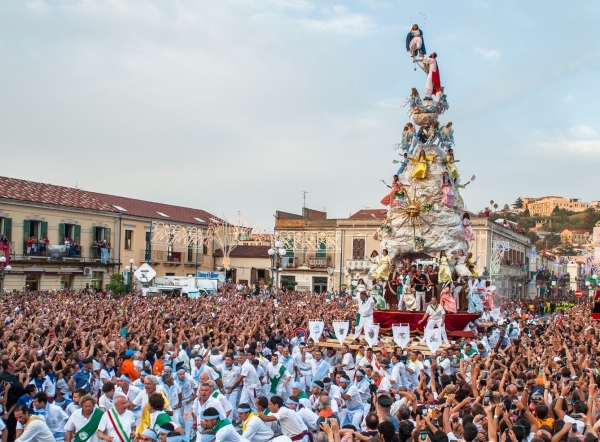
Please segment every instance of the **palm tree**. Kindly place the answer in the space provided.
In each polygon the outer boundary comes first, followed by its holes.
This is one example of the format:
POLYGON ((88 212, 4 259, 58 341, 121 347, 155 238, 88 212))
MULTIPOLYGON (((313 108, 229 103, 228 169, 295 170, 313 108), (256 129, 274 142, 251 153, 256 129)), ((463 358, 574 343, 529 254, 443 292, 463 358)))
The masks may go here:
POLYGON ((493 207, 495 212, 498 207, 498 204, 496 203, 493 204, 493 207))

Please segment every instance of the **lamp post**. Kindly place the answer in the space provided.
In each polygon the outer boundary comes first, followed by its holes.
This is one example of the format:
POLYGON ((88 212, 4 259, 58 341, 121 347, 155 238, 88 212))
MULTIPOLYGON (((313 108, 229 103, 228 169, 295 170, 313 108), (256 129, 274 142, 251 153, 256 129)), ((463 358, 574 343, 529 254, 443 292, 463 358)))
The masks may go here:
POLYGON ((126 270, 128 270, 128 292, 132 294, 133 288, 133 272, 138 269, 137 268, 137 267, 133 265, 135 261, 132 257, 129 261, 130 265, 126 267, 126 270))
MULTIPOLYGON (((283 244, 279 241, 274 244, 275 248, 271 247, 268 251, 268 254, 271 258, 271 277, 272 283, 275 289, 275 293, 277 293, 278 287, 278 282, 275 276, 275 266, 280 267, 281 259, 286 255, 287 251, 283 246, 283 244)), ((279 268, 279 270, 280 271, 283 269, 279 268)))
POLYGON ((0 257, 0 296, 4 294, 4 284, 5 270, 9 272, 13 269, 10 265, 6 265, 6 258, 7 257, 4 256, 0 257))

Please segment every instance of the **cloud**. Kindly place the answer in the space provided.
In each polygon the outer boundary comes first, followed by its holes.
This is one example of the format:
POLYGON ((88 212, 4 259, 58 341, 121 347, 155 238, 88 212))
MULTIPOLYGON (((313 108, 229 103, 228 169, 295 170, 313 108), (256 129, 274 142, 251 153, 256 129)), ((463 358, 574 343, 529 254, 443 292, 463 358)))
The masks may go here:
POLYGON ((541 151, 550 154, 554 154, 562 156, 566 154, 580 154, 600 156, 600 139, 594 140, 582 140, 546 142, 537 143, 532 151, 538 153, 541 151))
POLYGON ((484 59, 491 60, 496 60, 500 58, 501 54, 498 50, 482 48, 477 46, 474 50, 477 54, 481 55, 484 59))
POLYGON ((312 19, 302 19, 298 21, 310 28, 320 31, 345 34, 367 34, 375 28, 375 23, 373 17, 360 13, 353 13, 349 12, 348 8, 342 5, 336 5, 330 10, 326 8, 323 11, 324 17, 312 19))
POLYGON ((571 94, 569 94, 565 96, 564 99, 565 102, 570 103, 575 101, 575 96, 571 94))
POLYGON ((595 138, 598 134, 596 130, 590 126, 582 125, 575 125, 569 129, 569 131, 573 137, 585 139, 595 138))

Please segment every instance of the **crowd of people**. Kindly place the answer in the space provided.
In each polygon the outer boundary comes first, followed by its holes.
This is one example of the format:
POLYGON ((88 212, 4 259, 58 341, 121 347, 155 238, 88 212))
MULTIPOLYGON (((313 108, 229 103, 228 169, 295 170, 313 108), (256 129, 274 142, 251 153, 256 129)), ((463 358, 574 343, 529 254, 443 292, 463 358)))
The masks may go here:
POLYGON ((503 441, 594 441, 598 426, 596 381, 600 381, 596 357, 599 347, 598 335, 589 316, 589 305, 575 306, 553 313, 516 303, 504 303, 496 322, 480 326, 471 337, 453 338, 451 345, 430 356, 410 348, 370 348, 362 339, 336 349, 325 340, 333 335, 330 327, 333 320, 354 320, 358 305, 349 297, 295 292, 250 296, 234 289, 214 297, 199 299, 127 296, 116 299, 98 294, 72 291, 13 293, 3 295, 0 332, 2 441, 196 441, 338 441, 503 441), (315 318, 322 318, 326 327, 320 343, 313 342, 297 330, 315 318))

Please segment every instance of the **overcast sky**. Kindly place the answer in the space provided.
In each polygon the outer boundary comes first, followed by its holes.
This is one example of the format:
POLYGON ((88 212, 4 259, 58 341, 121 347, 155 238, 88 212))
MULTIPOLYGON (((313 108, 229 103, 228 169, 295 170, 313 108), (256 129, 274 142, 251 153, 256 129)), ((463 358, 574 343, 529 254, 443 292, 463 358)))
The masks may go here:
POLYGON ((307 207, 327 210, 331 217, 344 217, 363 208, 380 208, 379 201, 386 191, 379 179, 389 180, 395 171, 393 147, 409 117, 400 105, 414 85, 423 93, 425 74, 414 71, 404 45, 413 12, 426 14, 424 30, 427 49, 438 53, 441 76, 451 107, 440 121, 454 121, 457 165, 464 178, 476 173, 478 179, 462 194, 470 210, 482 209, 492 198, 501 205, 522 196, 558 195, 586 200, 600 199, 597 182, 600 163, 600 114, 596 89, 600 75, 600 1, 515 0, 415 1, 204 0, 188 1, 116 0, 0 1, 0 174, 196 208, 235 219, 239 210, 262 228, 272 228, 274 210, 300 212, 303 191, 307 191, 307 207))

